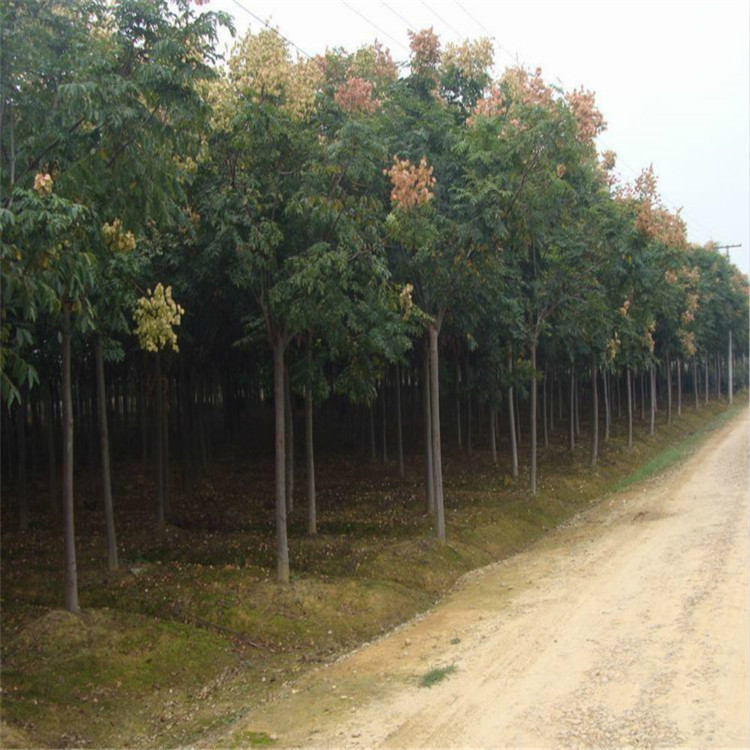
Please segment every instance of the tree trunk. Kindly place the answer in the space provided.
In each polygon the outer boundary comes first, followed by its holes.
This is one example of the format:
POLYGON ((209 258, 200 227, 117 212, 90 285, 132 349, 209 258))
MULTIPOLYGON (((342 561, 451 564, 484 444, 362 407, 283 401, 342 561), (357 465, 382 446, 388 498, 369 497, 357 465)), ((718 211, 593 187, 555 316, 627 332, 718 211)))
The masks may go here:
POLYGON ((592 468, 596 467, 598 456, 598 438, 599 434, 598 415, 598 366, 594 365, 591 378, 592 384, 593 429, 592 432, 592 443, 590 464, 592 468))
POLYGON ((532 372, 530 388, 530 487, 532 495, 535 495, 537 491, 537 390, 536 367, 536 343, 532 342, 530 349, 531 366, 532 372))
POLYGON ((59 514, 57 476, 55 435, 55 415, 52 402, 51 388, 49 379, 43 380, 43 396, 45 416, 45 427, 47 436, 49 471, 50 508, 53 518, 59 519, 59 514))
POLYGON ((728 394, 729 404, 733 405, 733 345, 732 332, 730 328, 729 333, 728 356, 727 370, 728 368, 728 394))
POLYGON ((496 410, 493 399, 490 403, 490 437, 491 449, 493 464, 497 465, 498 461, 497 455, 496 432, 496 410))
POLYGON ((434 472, 433 467, 431 411, 430 378, 430 361, 429 340, 425 338, 423 373, 423 398, 425 433, 425 474, 426 506, 427 512, 431 515, 435 514, 434 472))
POLYGON ((672 417, 672 381, 671 376, 672 364, 670 356, 667 353, 665 365, 667 385, 667 423, 671 425, 672 417))
POLYGON ((716 357, 716 366, 717 376, 716 380, 717 388, 717 399, 721 400, 722 391, 721 389, 722 385, 721 356, 719 352, 717 352, 716 357))
MULTIPOLYGON (((512 477, 517 478, 519 473, 518 458, 515 409, 514 389, 512 385, 508 386, 508 403, 509 415, 508 422, 511 445, 512 471, 512 477)), ((508 376, 512 378, 512 353, 508 355, 508 376)))
POLYGON ((649 433, 652 437, 655 433, 656 396, 656 375, 655 366, 651 365, 649 369, 650 383, 650 424, 649 433))
POLYGON ((118 559, 111 485, 110 453, 106 391, 101 334, 96 334, 95 339, 95 357, 98 404, 99 437, 101 458, 103 501, 105 517, 108 552, 108 570, 116 570, 118 566, 118 559))
POLYGON ((570 368, 569 391, 569 449, 572 453, 575 449, 575 384, 574 371, 572 367, 570 368))
POLYGON ((696 412, 699 408, 699 398, 698 375, 697 358, 698 357, 694 356, 692 361, 693 367, 693 382, 694 398, 696 412))
POLYGON ((21 532, 27 531, 29 522, 28 503, 27 458, 27 441, 26 437, 27 417, 27 396, 23 394, 16 406, 16 416, 18 451, 17 459, 18 465, 19 515, 19 528, 21 532))
POLYGON ((275 431, 275 511, 277 546, 277 581, 281 583, 289 583, 289 555, 287 533, 286 497, 285 444, 285 368, 284 357, 285 343, 281 335, 276 335, 272 341, 274 364, 274 397, 275 431))
POLYGON ((436 531, 437 536, 440 542, 445 542, 446 538, 443 487, 441 445, 439 403, 438 339, 439 333, 439 322, 428 325, 430 356, 430 379, 431 413, 432 451, 434 482, 436 531))
POLYGON ((545 370, 542 393, 543 397, 543 433, 544 449, 548 448, 549 443, 548 438, 548 410, 547 412, 548 404, 547 394, 548 386, 548 364, 545 362, 545 370))
POLYGON ((288 366, 285 366, 284 375, 284 397, 285 401, 284 408, 285 436, 285 481, 286 509, 288 518, 293 513, 294 503, 293 499, 294 487, 294 428, 292 402, 288 366))
POLYGON ((69 305, 64 302, 62 313, 62 350, 63 462, 63 501, 65 568, 64 602, 67 610, 74 613, 79 611, 75 541, 73 480, 74 440, 71 364, 71 341, 72 337, 69 305))
POLYGON ((307 488, 308 530, 308 536, 315 536, 317 532, 316 493, 315 486, 314 453, 313 418, 313 405, 312 388, 308 385, 305 390, 305 444, 307 488))
POLYGON ((609 379, 607 371, 603 369, 602 374, 605 409, 605 422, 604 441, 607 442, 610 436, 611 410, 611 396, 609 379))
POLYGON ((641 422, 645 422, 645 393, 644 376, 644 372, 641 370, 639 379, 640 383, 640 402, 641 418, 641 422))
POLYGON ((472 431, 473 424, 472 419, 471 375, 470 368, 470 356, 467 349, 465 361, 466 387, 466 444, 468 456, 471 457, 473 452, 472 431))
POLYGON ((676 361, 677 381, 677 390, 678 394, 677 405, 677 414, 679 418, 682 414, 682 360, 678 357, 676 361))
POLYGON ((381 395, 381 410, 382 432, 382 448, 383 464, 387 463, 388 459, 387 446, 387 425, 388 421, 387 416, 387 370, 382 384, 381 395))
POLYGON ((144 350, 141 355, 141 369, 139 379, 139 397, 138 401, 140 434, 141 442, 141 459, 145 467, 148 461, 148 429, 147 425, 146 384, 147 376, 146 353, 144 350))
POLYGON ((373 404, 369 404, 369 432, 370 436, 371 458, 371 463, 376 463, 377 461, 376 439, 375 430, 375 425, 374 408, 373 404))
POLYGON ((553 435, 555 428, 555 422, 554 415, 555 411, 554 394, 555 377, 553 372, 552 376, 549 380, 549 433, 553 435))
POLYGON ((161 352, 157 351, 155 355, 155 412, 154 417, 155 431, 155 471, 157 491, 158 526, 160 530, 164 531, 166 524, 164 489, 164 410, 161 360, 161 352))
POLYGON ((704 360, 705 382, 705 405, 708 405, 709 401, 709 369, 708 354, 706 353, 704 360))
POLYGON ((457 353, 455 363, 454 391, 456 414, 457 440, 458 448, 462 449, 462 436, 461 413, 460 388, 460 357, 457 353))
POLYGON ((515 416, 517 435, 517 440, 519 446, 522 439, 522 434, 520 410, 518 389, 514 389, 515 409, 515 416))
POLYGON ((401 371, 400 366, 396 363, 396 386, 395 390, 396 396, 396 409, 397 413, 396 417, 397 425, 397 443, 398 465, 399 477, 403 479, 404 475, 403 440, 402 415, 401 388, 401 371))
POLYGON ((633 445, 633 416, 632 393, 632 380, 630 367, 629 366, 626 370, 627 402, 628 420, 628 436, 627 447, 630 449, 633 445))

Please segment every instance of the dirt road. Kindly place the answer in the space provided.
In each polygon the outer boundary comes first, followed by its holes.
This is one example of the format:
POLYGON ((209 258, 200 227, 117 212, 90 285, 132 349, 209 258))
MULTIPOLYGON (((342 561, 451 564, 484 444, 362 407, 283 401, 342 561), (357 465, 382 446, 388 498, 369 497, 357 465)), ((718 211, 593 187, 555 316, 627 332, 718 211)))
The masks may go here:
POLYGON ((330 747, 457 747, 552 748, 631 747, 746 748, 750 746, 749 623, 748 412, 712 436, 688 464, 592 508, 525 553, 467 577, 447 600, 423 617, 293 685, 275 701, 251 713, 240 723, 243 730, 271 733, 279 746, 330 747), (434 668, 455 668, 433 687, 420 687, 420 678, 434 668))

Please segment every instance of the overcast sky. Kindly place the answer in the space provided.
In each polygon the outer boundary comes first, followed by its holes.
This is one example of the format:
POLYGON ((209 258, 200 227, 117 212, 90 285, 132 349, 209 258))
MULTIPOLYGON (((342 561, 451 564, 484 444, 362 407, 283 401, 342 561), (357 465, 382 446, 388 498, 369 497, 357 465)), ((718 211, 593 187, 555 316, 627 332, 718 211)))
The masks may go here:
POLYGON ((532 68, 541 67, 544 79, 570 89, 583 86, 594 91, 608 127, 599 140, 600 149, 616 151, 621 178, 631 182, 642 169, 653 163, 663 200, 673 210, 681 207, 691 241, 743 245, 730 251, 733 262, 747 274, 750 269, 750 6, 747 0, 700 2, 681 1, 573 2, 442 0, 211 0, 206 9, 225 10, 233 16, 239 33, 263 28, 261 21, 268 22, 310 56, 337 45, 351 51, 378 38, 399 62, 408 60, 408 31, 432 26, 444 43, 489 35, 495 43, 495 73, 516 62, 532 68))

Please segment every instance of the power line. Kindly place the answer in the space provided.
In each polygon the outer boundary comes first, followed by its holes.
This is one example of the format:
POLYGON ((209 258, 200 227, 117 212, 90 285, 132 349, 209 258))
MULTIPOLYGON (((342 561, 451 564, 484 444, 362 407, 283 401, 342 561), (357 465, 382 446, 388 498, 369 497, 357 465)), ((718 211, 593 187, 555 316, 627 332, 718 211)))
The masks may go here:
POLYGON ((403 16, 397 11, 390 6, 385 0, 381 0, 381 4, 394 15, 402 21, 408 27, 411 32, 415 31, 415 27, 403 16))
POLYGON ((491 41, 493 41, 501 51, 505 53, 516 65, 520 62, 517 53, 514 56, 514 53, 497 40, 496 36, 478 19, 466 9, 464 5, 458 0, 454 0, 454 3, 480 28, 487 34, 491 41))
POLYGON ((285 36, 278 30, 262 19, 236 0, 231 0, 234 4, 275 34, 307 58, 312 60, 314 58, 285 36))
POLYGON ((397 39, 373 22, 366 16, 354 7, 344 0, 340 0, 341 3, 351 11, 357 15, 374 28, 392 41, 400 47, 406 52, 409 53, 409 49, 397 39))
POLYGON ((439 20, 442 24, 453 32, 456 36, 458 40, 462 40, 463 35, 454 28, 456 27, 453 26, 439 15, 425 0, 421 0, 422 5, 439 20))

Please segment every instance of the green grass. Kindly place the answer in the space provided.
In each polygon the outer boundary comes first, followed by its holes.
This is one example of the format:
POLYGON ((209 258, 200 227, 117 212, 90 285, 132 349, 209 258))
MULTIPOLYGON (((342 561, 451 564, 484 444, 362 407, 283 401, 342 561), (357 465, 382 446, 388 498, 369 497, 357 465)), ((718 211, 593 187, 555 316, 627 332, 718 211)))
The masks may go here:
POLYGON ((736 415, 740 408, 739 404, 715 416, 708 422, 699 426, 694 432, 673 445, 667 447, 634 471, 614 483, 609 491, 614 493, 659 474, 690 457, 699 447, 708 433, 720 428, 736 415))
POLYGON ((444 667, 437 667, 430 670, 421 677, 419 681, 419 686, 425 688, 430 688, 442 681, 448 676, 456 672, 456 668, 455 664, 444 667))

